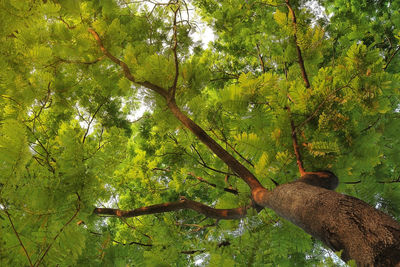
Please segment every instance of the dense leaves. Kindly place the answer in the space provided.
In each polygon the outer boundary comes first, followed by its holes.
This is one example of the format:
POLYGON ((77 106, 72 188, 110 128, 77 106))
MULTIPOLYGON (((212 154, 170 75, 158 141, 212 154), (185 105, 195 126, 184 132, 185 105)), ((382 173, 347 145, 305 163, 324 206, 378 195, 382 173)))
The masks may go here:
POLYGON ((33 1, 3 0, 0 6, 0 266, 194 266, 332 266, 341 263, 317 241, 270 210, 248 210, 246 218, 231 221, 215 220, 190 210, 128 218, 101 217, 93 214, 94 207, 108 207, 126 210, 178 200, 181 196, 220 209, 250 205, 250 191, 247 185, 173 116, 162 97, 139 85, 147 82, 163 88, 176 88, 177 104, 218 143, 253 172, 266 188, 293 181, 299 176, 292 144, 291 119, 295 126, 306 170, 331 169, 341 180, 337 191, 357 197, 400 220, 400 152, 399 137, 400 7, 398 1, 289 1, 297 19, 295 23, 285 1, 271 0, 124 1, 120 0, 88 1, 33 1), (111 54, 126 63, 137 83, 129 81, 120 66, 105 56, 88 29, 94 29, 100 36, 104 46, 111 54), (194 41, 203 22, 213 29, 216 39, 208 45, 194 41), (304 83, 297 47, 301 51, 310 86, 304 83))

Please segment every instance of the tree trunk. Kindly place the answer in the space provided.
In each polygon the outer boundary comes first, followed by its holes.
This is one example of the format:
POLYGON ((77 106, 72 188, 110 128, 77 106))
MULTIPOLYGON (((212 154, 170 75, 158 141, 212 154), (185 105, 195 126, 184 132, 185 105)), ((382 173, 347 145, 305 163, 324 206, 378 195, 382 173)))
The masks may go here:
POLYGON ((300 180, 295 182, 276 187, 273 191, 265 192, 262 203, 268 208, 270 208, 278 214, 301 228, 314 237, 319 239, 334 251, 342 251, 341 257, 344 261, 355 260, 359 266, 400 266, 400 224, 384 213, 370 206, 359 199, 305 183, 300 180))

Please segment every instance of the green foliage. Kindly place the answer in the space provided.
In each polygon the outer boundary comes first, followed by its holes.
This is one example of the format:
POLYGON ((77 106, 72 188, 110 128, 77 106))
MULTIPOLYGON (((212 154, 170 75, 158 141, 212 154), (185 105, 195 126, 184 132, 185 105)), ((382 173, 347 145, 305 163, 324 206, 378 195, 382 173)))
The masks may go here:
POLYGON ((252 210, 245 219, 217 222, 189 210, 126 219, 104 218, 93 214, 94 207, 113 207, 127 210, 177 200, 183 196, 217 208, 232 208, 249 204, 249 189, 240 179, 174 118, 161 98, 126 79, 118 65, 104 57, 88 29, 96 29, 108 51, 127 64, 138 82, 147 81, 165 88, 172 87, 175 75, 173 44, 173 9, 180 5, 183 10, 177 28, 177 52, 179 67, 176 96, 178 105, 213 138, 253 172, 267 189, 295 180, 298 174, 292 143, 288 106, 297 131, 301 153, 307 170, 330 169, 340 178, 339 191, 360 198, 400 220, 399 176, 400 148, 398 134, 400 127, 399 107, 400 63, 400 2, 387 0, 379 1, 317 1, 324 11, 318 16, 305 5, 306 1, 291 1, 297 16, 296 31, 284 1, 200 0, 154 5, 153 1, 48 1, 3 0, 0 6, 0 266, 25 266, 29 263, 26 251, 32 263, 47 266, 193 266, 200 262, 205 266, 331 266, 337 264, 314 239, 267 209, 258 214, 252 210), (185 3, 214 31, 216 39, 207 49, 192 40, 198 30, 195 14, 184 15, 185 3), (294 32, 302 52, 311 87, 305 88, 294 43, 294 32), (140 117, 133 119, 143 105, 148 111, 140 117), (238 195, 227 193, 224 188, 237 189, 238 195), (208 184, 195 177, 202 177, 208 184))

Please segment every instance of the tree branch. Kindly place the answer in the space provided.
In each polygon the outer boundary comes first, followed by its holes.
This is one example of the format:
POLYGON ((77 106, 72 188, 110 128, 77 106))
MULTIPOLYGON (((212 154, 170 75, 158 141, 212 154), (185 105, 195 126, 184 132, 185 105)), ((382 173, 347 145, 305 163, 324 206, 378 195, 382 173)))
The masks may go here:
POLYGON ((51 242, 46 249, 41 257, 35 262, 34 266, 39 266, 45 257, 56 240, 59 236, 64 230, 73 220, 78 214, 80 210, 81 206, 81 202, 80 197, 78 193, 76 193, 78 198, 78 202, 76 210, 72 217, 63 225, 57 234, 56 234, 51 242))
POLYGON ((100 61, 105 58, 105 55, 104 55, 102 56, 101 56, 91 61, 87 61, 73 60, 65 59, 57 57, 58 61, 60 62, 67 63, 78 64, 82 64, 89 65, 94 64, 100 61))
MULTIPOLYGON (((205 183, 215 188, 217 187, 217 185, 209 182, 203 178, 195 175, 194 173, 189 173, 187 174, 195 178, 201 182, 205 183)), ((240 193, 236 190, 231 188, 223 188, 224 191, 227 192, 237 195, 240 193)))
POLYGON ((291 108, 287 107, 288 115, 289 113, 289 118, 291 126, 291 134, 293 145, 294 151, 296 158, 297 163, 300 174, 302 177, 305 173, 305 170, 303 164, 303 162, 301 156, 300 149, 298 143, 296 131, 296 127, 292 118, 290 109, 291 108))
POLYGON ((285 0, 287 6, 292 16, 292 21, 294 28, 294 39, 297 53, 298 57, 298 61, 301 71, 302 75, 306 88, 310 88, 310 84, 308 78, 304 64, 304 60, 303 59, 301 50, 298 44, 297 37, 297 22, 295 13, 289 1, 290 0, 285 0))
MULTIPOLYGON (((191 146, 198 156, 200 160, 199 162, 196 158, 195 160, 201 165, 205 168, 206 168, 217 173, 221 173, 221 174, 237 176, 236 174, 227 172, 220 170, 214 168, 209 166, 205 161, 199 152, 194 145, 191 145, 191 146)), ((189 154, 186 152, 185 152, 185 153, 189 154)))
POLYGON ((97 32, 93 29, 89 28, 88 30, 93 36, 97 42, 98 45, 105 56, 106 56, 115 63, 122 67, 125 77, 132 82, 140 85, 153 91, 162 96, 166 99, 168 99, 168 95, 167 91, 163 88, 150 82, 146 81, 140 82, 142 81, 136 81, 135 77, 132 74, 127 64, 114 56, 105 48, 97 32))
POLYGON ((201 203, 184 198, 186 197, 181 197, 179 201, 159 204, 144 207, 126 211, 118 209, 106 208, 95 208, 94 213, 100 215, 107 215, 126 218, 152 214, 162 213, 187 209, 193 210, 210 218, 227 220, 244 218, 247 214, 247 210, 252 206, 247 206, 231 209, 215 209, 201 203))
POLYGON ((334 95, 339 91, 344 88, 349 87, 350 82, 358 75, 356 74, 355 73, 345 85, 337 88, 333 91, 327 96, 324 99, 317 107, 312 114, 299 125, 296 128, 296 130, 301 128, 306 124, 314 117, 316 116, 318 112, 322 107, 328 100, 328 99, 334 95))
POLYGON ((254 167, 254 165, 251 161, 246 158, 239 152, 235 149, 235 147, 228 142, 226 137, 224 135, 223 138, 219 137, 216 132, 212 129, 209 130, 216 136, 217 140, 218 138, 221 142, 222 140, 227 146, 231 148, 234 153, 235 153, 247 163, 251 166, 254 167))
POLYGON ((15 227, 11 218, 11 216, 8 212, 6 208, 3 209, 3 210, 7 216, 10 223, 12 227, 13 231, 15 234, 26 256, 28 260, 29 264, 31 267, 34 266, 26 249, 15 227))
POLYGON ((387 63, 383 69, 384 70, 386 70, 389 65, 395 56, 400 50, 400 44, 394 52, 389 59, 387 63))
POLYGON ((172 50, 173 51, 174 59, 175 71, 175 75, 174 79, 173 84, 169 89, 169 94, 171 98, 175 98, 175 94, 178 80, 179 72, 179 65, 177 53, 177 14, 180 9, 180 7, 177 8, 177 9, 172 12, 174 12, 173 31, 173 40, 174 42, 172 50))
POLYGON ((97 33, 93 29, 89 29, 89 31, 94 37, 103 53, 114 62, 122 67, 124 74, 130 81, 143 86, 157 93, 166 99, 168 107, 174 116, 214 153, 229 167, 242 178, 243 181, 247 183, 251 190, 253 199, 257 202, 262 201, 264 194, 269 191, 264 188, 255 176, 242 164, 223 148, 212 138, 197 124, 184 114, 178 107, 174 98, 169 97, 168 92, 164 89, 147 81, 141 82, 136 81, 129 68, 127 64, 117 58, 108 52, 103 45, 101 40, 97 33))
POLYGON ((174 100, 167 103, 171 111, 178 120, 196 136, 201 141, 224 162, 228 166, 245 182, 246 182, 252 191, 255 189, 265 189, 254 175, 242 164, 230 154, 223 148, 212 138, 198 125, 185 115, 179 108, 174 100))
POLYGON ((100 104, 93 114, 91 119, 89 120, 87 128, 84 135, 82 139, 82 143, 84 144, 87 136, 89 132, 90 128, 91 125, 95 117, 100 110, 101 108, 105 103, 101 103, 103 104, 100 104))
POLYGON ((257 51, 259 60, 260 60, 260 66, 261 64, 262 72, 264 73, 266 72, 265 68, 265 64, 260 50, 259 44, 256 44, 257 51))

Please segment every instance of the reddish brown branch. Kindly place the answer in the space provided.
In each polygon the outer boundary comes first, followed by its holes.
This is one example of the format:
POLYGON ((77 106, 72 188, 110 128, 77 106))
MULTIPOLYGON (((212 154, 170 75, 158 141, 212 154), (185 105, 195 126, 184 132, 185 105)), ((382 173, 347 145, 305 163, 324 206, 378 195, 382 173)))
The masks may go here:
POLYGON ((256 189, 264 189, 264 188, 254 175, 242 164, 237 160, 223 148, 212 138, 199 126, 184 114, 179 108, 176 104, 175 100, 168 101, 168 106, 171 111, 177 119, 195 135, 201 141, 223 161, 230 167, 233 172, 234 172, 246 182, 249 186, 252 191, 256 189))
MULTIPOLYGON (((203 178, 195 175, 194 173, 187 173, 191 176, 195 178, 201 182, 205 183, 215 188, 217 187, 217 185, 209 182, 203 178)), ((224 191, 227 192, 237 195, 240 193, 236 190, 231 188, 223 188, 224 191)))
POLYGON ((298 46, 297 33, 297 22, 295 13, 289 1, 290 0, 285 0, 287 6, 291 15, 292 15, 292 21, 294 28, 294 39, 297 53, 298 57, 298 61, 301 72, 306 88, 308 88, 311 86, 310 85, 307 73, 305 68, 304 61, 303 59, 301 50, 299 44, 298 46))
POLYGON ((215 209, 201 203, 184 198, 186 197, 181 197, 180 201, 158 204, 126 211, 118 209, 106 208, 95 208, 94 213, 100 215, 107 215, 126 218, 129 217, 134 217, 153 214, 162 213, 187 209, 193 210, 210 218, 229 220, 232 219, 239 219, 245 217, 250 206, 246 206, 232 209, 215 209))
POLYGON ((252 192, 252 196, 255 201, 262 201, 262 197, 267 191, 250 171, 230 154, 223 148, 200 127, 182 112, 177 105, 174 97, 171 97, 165 89, 149 82, 140 82, 136 81, 129 68, 126 63, 125 63, 114 56, 105 49, 99 36, 93 29, 89 29, 89 31, 94 37, 103 53, 114 62, 122 67, 124 74, 130 81, 143 86, 157 93, 166 99, 168 107, 175 117, 187 128, 202 142, 235 172, 240 177, 248 184, 252 192))
POLYGON ((26 249, 17 231, 11 218, 11 216, 8 212, 6 208, 3 209, 3 210, 7 216, 10 223, 12 227, 13 231, 15 234, 26 256, 28 260, 30 266, 34 266, 26 249))
POLYGON ((115 63, 122 67, 125 77, 132 82, 138 84, 151 90, 157 93, 162 96, 166 99, 168 98, 168 93, 161 87, 157 85, 147 81, 136 81, 135 77, 132 74, 127 64, 114 56, 105 48, 97 32, 93 29, 89 28, 88 30, 93 36, 97 42, 98 45, 105 56, 106 56, 115 63))

